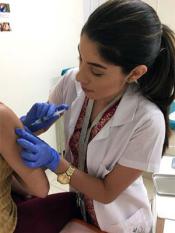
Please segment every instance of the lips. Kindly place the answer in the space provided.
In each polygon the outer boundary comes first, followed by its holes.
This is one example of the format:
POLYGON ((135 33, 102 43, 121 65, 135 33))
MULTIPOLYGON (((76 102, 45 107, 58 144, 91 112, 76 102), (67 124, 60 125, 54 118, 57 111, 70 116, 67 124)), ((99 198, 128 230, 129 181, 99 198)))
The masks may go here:
POLYGON ((83 87, 82 88, 84 92, 92 92, 94 91, 83 87))

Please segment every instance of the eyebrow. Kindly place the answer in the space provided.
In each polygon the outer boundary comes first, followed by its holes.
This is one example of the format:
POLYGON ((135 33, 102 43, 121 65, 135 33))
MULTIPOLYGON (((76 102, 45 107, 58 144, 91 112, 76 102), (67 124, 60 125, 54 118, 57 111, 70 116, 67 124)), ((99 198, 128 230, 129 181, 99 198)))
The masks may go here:
MULTIPOLYGON (((108 68, 98 63, 91 62, 87 62, 87 64, 94 66, 98 68, 106 69, 108 68)), ((79 45, 78 46, 78 50, 81 57, 81 55, 79 45)))
POLYGON ((89 62, 86 64, 92 65, 99 68, 106 69, 108 68, 100 64, 91 62, 89 62))

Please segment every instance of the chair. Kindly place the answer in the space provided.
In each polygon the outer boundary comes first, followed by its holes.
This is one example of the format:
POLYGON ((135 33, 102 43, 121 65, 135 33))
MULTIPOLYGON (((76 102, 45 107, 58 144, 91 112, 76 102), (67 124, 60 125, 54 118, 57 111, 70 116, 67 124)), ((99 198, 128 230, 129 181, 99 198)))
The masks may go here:
POLYGON ((174 100, 170 107, 170 108, 169 123, 171 128, 174 129, 175 129, 175 102, 174 100))

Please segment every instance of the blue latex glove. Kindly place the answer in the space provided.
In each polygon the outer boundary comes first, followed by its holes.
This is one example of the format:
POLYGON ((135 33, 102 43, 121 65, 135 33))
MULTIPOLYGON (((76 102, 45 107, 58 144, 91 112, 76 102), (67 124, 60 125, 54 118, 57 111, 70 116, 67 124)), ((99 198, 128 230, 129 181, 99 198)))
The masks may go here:
POLYGON ((64 110, 68 110, 69 106, 66 104, 58 105, 47 103, 35 103, 26 115, 21 117, 20 119, 24 125, 25 126, 32 132, 35 132, 42 129, 46 129, 50 127, 61 115, 62 113, 58 111, 64 110))
POLYGON ((57 152, 41 139, 31 134, 24 129, 16 129, 15 131, 18 136, 17 142, 22 148, 21 156, 26 166, 30 167, 31 168, 44 168, 42 167, 48 168, 53 171, 55 171, 59 164, 60 160, 60 154, 57 152))

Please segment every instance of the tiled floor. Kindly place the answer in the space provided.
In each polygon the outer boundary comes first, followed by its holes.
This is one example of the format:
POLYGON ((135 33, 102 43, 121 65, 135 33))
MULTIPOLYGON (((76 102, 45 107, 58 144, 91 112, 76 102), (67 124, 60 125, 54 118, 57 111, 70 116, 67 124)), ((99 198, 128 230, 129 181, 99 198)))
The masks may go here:
POLYGON ((61 192, 67 192, 69 189, 69 185, 61 185, 58 181, 57 183, 57 178, 56 174, 55 174, 52 172, 48 170, 47 169, 46 174, 47 175, 50 185, 50 189, 49 194, 51 194, 61 192))

